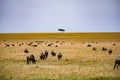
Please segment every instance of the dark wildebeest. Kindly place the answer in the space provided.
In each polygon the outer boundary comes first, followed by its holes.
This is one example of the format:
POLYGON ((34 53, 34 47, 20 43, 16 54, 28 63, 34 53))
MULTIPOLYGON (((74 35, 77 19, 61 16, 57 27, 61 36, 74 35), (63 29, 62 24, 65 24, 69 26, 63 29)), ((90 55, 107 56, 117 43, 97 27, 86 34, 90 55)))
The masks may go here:
POLYGON ((56 56, 56 54, 53 49, 51 53, 52 56, 56 56))
POLYGON ((59 43, 59 41, 56 41, 56 43, 59 43))
POLYGON ((91 45, 87 45, 87 47, 91 47, 91 45))
POLYGON ((95 51, 97 50, 95 47, 91 48, 95 51))
POLYGON ((46 55, 42 52, 40 56, 40 59, 43 60, 45 59, 46 55))
POLYGON ((29 53, 28 49, 26 49, 25 48, 24 53, 29 53))
POLYGON ((32 46, 33 42, 29 42, 31 43, 28 43, 28 46, 32 46))
POLYGON ((59 58, 57 59, 61 59, 62 58, 62 54, 60 52, 57 57, 59 58))
POLYGON ((10 47, 10 45, 8 44, 6 44, 6 47, 10 47))
POLYGON ((37 47, 37 45, 32 45, 33 47, 37 47))
POLYGON ((27 64, 32 63, 34 63, 35 65, 36 61, 35 58, 33 54, 29 55, 31 56, 27 56, 27 64))
POLYGON ((45 58, 49 57, 48 56, 48 51, 46 49, 45 54, 45 58))
POLYGON ((59 47, 57 45, 54 47, 59 47))
POLYGON ((117 45, 115 44, 114 42, 113 46, 117 45))
POLYGON ((111 48, 108 52, 110 55, 112 52, 111 48))
POLYGON ((118 66, 120 65, 120 57, 119 57, 115 60, 114 69, 115 69, 116 65, 118 70, 118 66))
POLYGON ((105 51, 108 50, 104 47, 103 46, 102 51, 105 51))
POLYGON ((12 44, 10 45, 14 46, 16 45, 12 44))
POLYGON ((52 46, 52 44, 48 44, 47 46, 52 46))
POLYGON ((21 46, 21 44, 18 45, 21 46))

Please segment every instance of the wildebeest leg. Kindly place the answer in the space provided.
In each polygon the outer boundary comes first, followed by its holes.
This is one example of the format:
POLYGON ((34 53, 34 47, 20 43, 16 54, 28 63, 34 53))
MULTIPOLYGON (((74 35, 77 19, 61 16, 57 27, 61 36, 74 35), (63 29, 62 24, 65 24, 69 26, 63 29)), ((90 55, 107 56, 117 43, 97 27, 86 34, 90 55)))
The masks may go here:
POLYGON ((27 64, 29 64, 29 58, 27 56, 27 64))
POLYGON ((47 59, 48 55, 47 56, 46 54, 45 59, 47 59))
POLYGON ((37 61, 33 60, 32 63, 35 64, 36 62, 37 61))
POLYGON ((118 66, 117 64, 117 70, 118 68, 119 64, 118 66))
POLYGON ((115 70, 116 64, 115 62, 114 68, 115 70))

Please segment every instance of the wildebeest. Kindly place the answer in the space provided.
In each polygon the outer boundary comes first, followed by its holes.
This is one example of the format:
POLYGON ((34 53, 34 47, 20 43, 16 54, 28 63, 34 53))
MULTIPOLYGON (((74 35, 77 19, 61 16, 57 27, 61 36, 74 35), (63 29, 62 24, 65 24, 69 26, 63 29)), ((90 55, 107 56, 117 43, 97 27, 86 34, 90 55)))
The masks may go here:
POLYGON ((91 47, 91 45, 87 45, 87 47, 91 47))
POLYGON ((47 46, 52 46, 52 44, 48 44, 47 46))
POLYGON ((57 45, 54 47, 59 47, 57 45))
POLYGON ((33 43, 34 42, 31 42, 27 44, 29 45, 27 46, 31 46, 33 43))
POLYGON ((62 58, 62 54, 60 52, 57 57, 59 58, 57 59, 61 59, 62 58))
POLYGON ((6 47, 10 47, 10 45, 8 44, 6 44, 6 47))
POLYGON ((56 43, 59 43, 59 41, 56 41, 56 43))
POLYGON ((110 55, 112 52, 111 48, 108 52, 110 55))
POLYGON ((97 50, 95 47, 91 48, 95 51, 97 50))
POLYGON ((21 46, 21 44, 18 45, 21 46))
POLYGON ((105 51, 108 50, 104 47, 103 46, 102 51, 105 51))
POLYGON ((33 47, 37 47, 37 45, 32 45, 33 47))
POLYGON ((115 44, 114 42, 113 46, 117 45, 115 44))
POLYGON ((71 45, 72 45, 76 43, 71 43, 71 45))
POLYGON ((24 53, 29 53, 28 49, 26 49, 25 48, 24 53))
POLYGON ((119 56, 116 60, 115 58, 114 70, 116 67, 116 65, 118 70, 118 66, 120 65, 120 58, 119 56))
POLYGON ((43 60, 45 59, 46 55, 42 52, 40 56, 40 59, 43 60))
POLYGON ((48 51, 46 49, 45 54, 45 58, 49 57, 48 56, 48 51))
POLYGON ((60 45, 63 45, 63 43, 60 43, 60 45))
POLYGON ((12 44, 10 45, 14 46, 16 45, 12 44))
POLYGON ((53 49, 51 53, 52 56, 56 56, 56 54, 53 49))
POLYGON ((27 60, 27 64, 32 63, 34 63, 35 65, 36 61, 35 58, 33 54, 31 54, 31 55, 26 57, 27 60))

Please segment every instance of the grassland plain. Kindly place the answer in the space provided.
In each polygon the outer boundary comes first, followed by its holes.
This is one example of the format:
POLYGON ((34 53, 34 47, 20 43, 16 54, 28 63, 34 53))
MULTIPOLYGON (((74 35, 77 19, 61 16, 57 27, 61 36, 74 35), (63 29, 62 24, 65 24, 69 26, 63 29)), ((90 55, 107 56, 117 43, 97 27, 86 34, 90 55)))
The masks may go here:
POLYGON ((117 33, 17 33, 7 34, 9 33, 4 34, 0 34, 0 80, 120 80, 120 70, 115 70, 113 69, 115 57, 116 59, 120 54, 120 34, 119 32, 117 33), (37 61, 36 64, 26 64, 26 56, 31 54, 34 54, 37 61), (49 54, 47 59, 43 61, 40 60, 39 57, 40 54, 46 50, 48 50, 49 54), (58 60, 57 57, 52 57, 50 53, 53 49, 57 55, 60 51, 61 52, 63 56, 61 60, 58 60), (37 47, 29 46, 27 45, 31 42, 33 42, 33 45, 37 45, 37 47), (26 54, 24 53, 24 49, 28 48, 26 49, 28 49, 30 53, 26 54), (108 50, 106 51, 102 51, 100 50, 104 47, 108 49, 108 50), (109 54, 108 51, 109 49, 112 49, 112 54, 109 54), (93 47, 95 47, 97 51, 92 50, 93 47), (40 41, 43 43, 38 44, 35 42, 39 42, 40 41), (88 43, 92 47, 87 47, 88 43), (19 46, 19 44, 23 44, 24 45, 19 46), (48 44, 52 44, 53 45, 49 46, 48 45, 48 44), (12 43, 13 44, 15 45, 13 47, 12 43), (6 46, 6 44, 8 45, 10 46, 6 46))

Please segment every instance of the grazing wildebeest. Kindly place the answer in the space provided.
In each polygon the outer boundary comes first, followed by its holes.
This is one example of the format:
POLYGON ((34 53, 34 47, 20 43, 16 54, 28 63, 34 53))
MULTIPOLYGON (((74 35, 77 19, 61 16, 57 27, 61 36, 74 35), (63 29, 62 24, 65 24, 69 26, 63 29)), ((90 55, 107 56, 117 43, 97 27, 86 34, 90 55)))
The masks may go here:
POLYGON ((59 43, 59 41, 56 41, 56 43, 59 43))
POLYGON ((97 50, 95 47, 91 48, 95 51, 97 50))
POLYGON ((6 47, 10 47, 10 45, 8 44, 6 44, 6 47))
POLYGON ((48 46, 52 46, 52 44, 48 44, 48 46))
POLYGON ((92 43, 95 43, 93 40, 92 43))
POLYGON ((54 47, 59 47, 57 45, 54 47))
POLYGON ((27 44, 29 45, 27 46, 31 46, 33 43, 34 42, 31 42, 27 44))
POLYGON ((53 49, 51 53, 52 56, 56 56, 56 54, 53 49))
POLYGON ((29 53, 28 49, 26 49, 25 48, 24 53, 29 53))
POLYGON ((116 60, 115 58, 114 70, 115 69, 116 65, 118 70, 118 66, 120 65, 120 58, 119 56, 116 60))
POLYGON ((49 57, 48 56, 48 51, 46 49, 45 54, 45 58, 49 57))
POLYGON ((16 45, 12 44, 10 45, 14 46, 16 45))
POLYGON ((24 45, 24 43, 20 43, 23 45, 24 45))
POLYGON ((102 51, 105 51, 108 50, 104 47, 103 46, 102 51))
POLYGON ((115 44, 114 42, 113 46, 117 45, 115 44))
POLYGON ((18 45, 21 46, 21 44, 18 45))
POLYGON ((62 58, 62 54, 60 52, 57 57, 59 58, 57 59, 61 59, 62 58))
POLYGON ((40 59, 43 60, 45 59, 46 55, 42 52, 40 56, 40 59))
POLYGON ((63 43, 60 43, 60 45, 63 45, 63 43))
POLYGON ((87 45, 87 47, 91 47, 91 45, 87 45))
POLYGON ((110 55, 112 52, 111 48, 108 52, 110 55))
POLYGON ((37 47, 37 45, 32 45, 33 47, 37 47))
POLYGON ((31 56, 27 56, 27 64, 32 63, 34 63, 35 65, 36 61, 35 58, 33 54, 29 55, 31 56))

